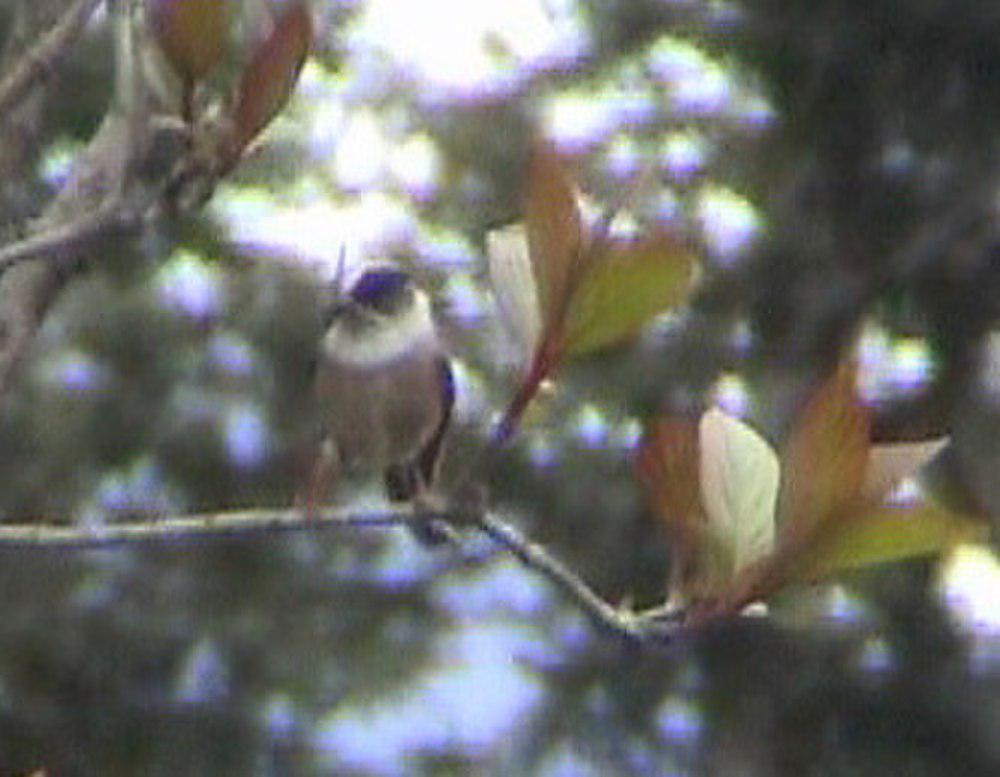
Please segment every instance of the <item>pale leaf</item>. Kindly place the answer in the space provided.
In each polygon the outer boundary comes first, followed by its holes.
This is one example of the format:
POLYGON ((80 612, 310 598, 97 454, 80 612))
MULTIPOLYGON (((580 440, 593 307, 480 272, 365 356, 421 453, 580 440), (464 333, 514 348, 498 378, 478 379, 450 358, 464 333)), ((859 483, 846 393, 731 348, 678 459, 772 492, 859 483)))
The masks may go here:
POLYGON ((529 256, 527 234, 522 223, 489 232, 486 237, 489 274, 496 302, 505 324, 518 343, 522 360, 526 360, 531 354, 539 341, 541 322, 537 287, 529 256))
POLYGON ((772 550, 775 536, 775 513, 779 481, 779 464, 777 456, 769 444, 749 426, 718 409, 711 409, 703 415, 700 424, 700 478, 702 501, 705 507, 708 531, 724 551, 726 571, 729 577, 748 565, 761 559, 772 550))
POLYGON ((567 355, 579 356, 617 344, 633 336, 655 316, 682 302, 690 291, 694 260, 693 251, 668 234, 659 233, 637 241, 610 244, 604 253, 590 266, 572 295, 564 324, 564 345, 567 355))

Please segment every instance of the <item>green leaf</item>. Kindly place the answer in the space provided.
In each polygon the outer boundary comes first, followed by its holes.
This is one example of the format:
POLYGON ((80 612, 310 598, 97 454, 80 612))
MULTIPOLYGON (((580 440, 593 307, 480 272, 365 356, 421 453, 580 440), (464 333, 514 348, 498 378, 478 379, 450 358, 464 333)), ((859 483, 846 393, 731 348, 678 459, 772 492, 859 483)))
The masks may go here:
POLYGON ((611 244, 605 253, 590 267, 572 296, 563 329, 564 350, 567 356, 579 356, 618 344, 634 335, 655 316, 682 302, 689 294, 694 266, 694 252, 669 235, 660 233, 635 242, 611 244))
POLYGON ((780 472, 778 457, 769 444, 749 426, 716 408, 703 414, 700 424, 700 470, 701 498, 706 512, 708 533, 724 553, 721 584, 727 584, 735 573, 766 556, 773 549, 775 534, 775 518, 780 472))
POLYGON ((913 557, 937 554, 961 542, 983 539, 986 527, 972 517, 952 512, 926 500, 909 504, 890 503, 848 515, 835 522, 831 521, 809 546, 802 549, 790 566, 786 579, 790 582, 810 582, 853 569, 913 557))

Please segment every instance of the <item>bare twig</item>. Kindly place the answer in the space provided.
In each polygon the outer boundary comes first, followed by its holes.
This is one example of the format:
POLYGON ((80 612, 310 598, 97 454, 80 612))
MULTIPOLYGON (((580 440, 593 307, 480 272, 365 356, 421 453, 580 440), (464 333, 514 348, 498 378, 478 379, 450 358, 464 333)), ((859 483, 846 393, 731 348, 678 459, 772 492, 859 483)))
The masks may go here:
MULTIPOLYGON (((85 259, 86 252, 78 249, 77 255, 58 262, 23 262, 24 257, 53 255, 48 251, 54 246, 86 247, 89 241, 78 242, 76 238, 79 231, 86 233, 92 228, 96 213, 104 214, 103 208, 109 201, 123 198, 129 172, 138 169, 138 161, 129 157, 121 113, 126 102, 121 95, 117 95, 100 126, 86 147, 76 158, 69 176, 56 195, 28 227, 28 234, 40 236, 10 248, 11 262, 0 276, 0 396, 8 390, 18 366, 29 349, 51 305, 82 263, 68 259, 85 259)), ((125 3, 108 3, 109 17, 116 19, 129 13, 125 3)), ((115 36, 116 51, 121 48, 120 36, 115 36)))
POLYGON ((164 105, 144 87, 143 47, 136 45, 132 2, 108 2, 108 10, 113 29, 116 71, 113 99, 101 125, 83 151, 79 154, 65 183, 39 216, 29 225, 27 238, 0 250, 0 397, 5 393, 55 299, 73 276, 86 266, 84 260, 92 256, 102 239, 154 219, 153 201, 162 191, 162 181, 173 166, 173 159, 165 159, 156 121, 164 105), (25 261, 31 259, 54 259, 58 261, 25 261))
POLYGON ((627 611, 619 610, 599 596, 582 579, 556 559, 542 546, 526 537, 514 527, 489 514, 483 514, 473 523, 479 530, 510 552, 526 566, 544 575, 568 595, 603 629, 632 641, 640 642, 648 637, 642 624, 627 611))
POLYGON ((177 541, 229 536, 271 535, 294 531, 403 525, 420 520, 437 519, 443 516, 414 510, 408 507, 388 508, 379 511, 361 512, 338 509, 322 509, 308 518, 299 509, 263 509, 218 513, 210 513, 100 525, 0 524, 0 549, 98 549, 124 545, 145 545, 177 541))
POLYGON ((120 232, 138 226, 139 217, 125 209, 119 200, 112 199, 93 212, 73 221, 55 226, 19 241, 0 248, 0 273, 21 262, 37 259, 67 261, 75 260, 95 243, 120 232))
POLYGON ((27 551, 103 549, 121 546, 136 546, 222 537, 248 537, 301 531, 398 526, 435 521, 457 526, 472 526, 515 557, 526 567, 542 575, 558 587, 603 631, 633 643, 665 642, 676 629, 676 623, 655 615, 646 616, 617 608, 603 599, 575 573, 555 558, 541 545, 527 538, 517 529, 489 513, 470 515, 465 511, 461 514, 446 509, 438 511, 402 506, 367 512, 332 508, 322 509, 309 518, 299 509, 267 509, 190 515, 102 525, 0 524, 0 552, 7 550, 27 551))
POLYGON ((0 116, 6 116, 29 92, 33 86, 53 72, 59 59, 68 49, 83 30, 87 20, 102 0, 77 0, 65 13, 61 19, 43 36, 33 48, 22 56, 17 65, 0 83, 0 116))

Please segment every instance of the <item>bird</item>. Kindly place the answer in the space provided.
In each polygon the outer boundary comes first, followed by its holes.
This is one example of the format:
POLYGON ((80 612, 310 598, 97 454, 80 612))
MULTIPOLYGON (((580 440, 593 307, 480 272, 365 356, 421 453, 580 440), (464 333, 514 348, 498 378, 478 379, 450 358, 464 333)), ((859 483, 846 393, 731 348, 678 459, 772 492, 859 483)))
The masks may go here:
MULTIPOLYGON (((316 366, 315 395, 325 435, 306 490, 305 503, 308 515, 333 482, 345 474, 381 475, 390 502, 416 501, 429 494, 437 475, 455 400, 455 381, 450 359, 438 334, 428 296, 401 267, 380 261, 364 267, 345 294, 341 291, 326 315, 316 366)), ((437 541, 430 526, 414 527, 417 536, 429 542, 437 541)))

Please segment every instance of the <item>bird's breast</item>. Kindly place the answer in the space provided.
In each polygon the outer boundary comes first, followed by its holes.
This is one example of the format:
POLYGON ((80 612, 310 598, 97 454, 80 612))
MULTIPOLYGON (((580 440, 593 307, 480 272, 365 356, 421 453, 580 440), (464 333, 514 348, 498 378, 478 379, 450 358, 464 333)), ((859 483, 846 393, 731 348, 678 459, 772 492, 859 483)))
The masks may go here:
POLYGON ((318 390, 331 437, 345 464, 352 468, 379 469, 412 459, 430 439, 443 416, 442 389, 438 362, 441 353, 436 349, 416 349, 399 355, 389 362, 380 364, 360 364, 355 361, 341 361, 327 354, 320 370, 318 390))

